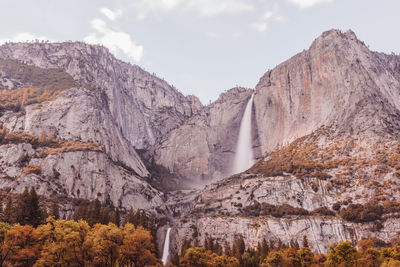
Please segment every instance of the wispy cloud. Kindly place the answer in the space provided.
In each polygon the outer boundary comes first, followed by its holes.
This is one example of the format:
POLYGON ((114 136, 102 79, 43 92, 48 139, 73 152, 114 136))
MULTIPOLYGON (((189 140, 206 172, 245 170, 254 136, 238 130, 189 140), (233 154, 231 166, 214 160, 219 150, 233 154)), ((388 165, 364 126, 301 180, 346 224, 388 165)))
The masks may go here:
POLYGON ((22 32, 14 35, 9 38, 0 38, 0 44, 2 44, 8 42, 26 42, 38 40, 41 41, 52 41, 51 38, 49 38, 45 36, 35 35, 37 34, 26 32, 22 32))
POLYGON ((329 3, 333 2, 333 0, 289 0, 289 2, 290 2, 298 7, 302 9, 309 8, 313 7, 317 5, 329 3))
POLYGON ((103 7, 104 8, 100 8, 100 12, 104 15, 110 20, 113 21, 117 19, 122 13, 122 11, 121 9, 117 9, 114 11, 111 10, 111 9, 103 7))
POLYGON ((174 10, 178 10, 194 12, 198 15, 202 16, 206 16, 229 15, 238 14, 244 12, 248 12, 254 9, 254 6, 247 0, 217 0, 219 1, 211 0, 150 0, 138 0, 131 3, 129 3, 130 7, 136 10, 137 15, 137 19, 141 20, 144 19, 150 15, 166 13, 174 10))
POLYGON ((94 31, 84 38, 84 41, 94 44, 101 44, 105 46, 110 49, 110 51, 116 54, 122 53, 130 59, 138 63, 142 58, 144 50, 143 46, 138 44, 135 40, 133 40, 129 34, 121 31, 117 31, 110 28, 103 20, 99 19, 95 19, 89 22, 94 31))
POLYGON ((206 16, 211 16, 225 14, 237 14, 250 11, 254 9, 254 6, 247 1, 241 0, 217 0, 219 1, 211 0, 187 0, 182 3, 186 3, 186 8, 191 9, 197 11, 199 15, 206 16))
POLYGON ((257 31, 261 32, 265 32, 269 29, 269 25, 272 21, 277 22, 284 22, 288 19, 283 15, 282 15, 278 5, 276 3, 272 8, 268 8, 261 16, 258 22, 250 24, 250 27, 257 31))
POLYGON ((206 36, 211 39, 217 38, 219 36, 214 32, 208 31, 207 33, 206 31, 206 36))

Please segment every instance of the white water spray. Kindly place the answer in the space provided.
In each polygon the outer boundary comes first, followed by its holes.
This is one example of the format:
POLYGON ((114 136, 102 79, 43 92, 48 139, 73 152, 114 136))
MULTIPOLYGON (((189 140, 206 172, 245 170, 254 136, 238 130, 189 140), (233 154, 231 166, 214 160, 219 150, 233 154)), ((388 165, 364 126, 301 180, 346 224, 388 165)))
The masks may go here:
POLYGON ((243 117, 241 121, 238 141, 237 146, 234 163, 233 172, 234 174, 242 172, 250 168, 254 163, 254 159, 252 147, 251 136, 251 120, 253 100, 254 94, 253 94, 247 104, 243 117))
POLYGON ((164 244, 163 253, 162 259, 163 265, 166 265, 167 261, 168 261, 169 253, 170 235, 171 228, 168 228, 166 235, 164 244))

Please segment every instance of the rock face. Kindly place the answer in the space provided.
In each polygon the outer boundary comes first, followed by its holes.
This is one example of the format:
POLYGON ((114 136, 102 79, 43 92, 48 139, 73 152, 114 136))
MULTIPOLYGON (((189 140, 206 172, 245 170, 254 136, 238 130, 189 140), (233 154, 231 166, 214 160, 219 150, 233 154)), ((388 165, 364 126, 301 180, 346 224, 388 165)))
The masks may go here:
POLYGON ((387 117, 397 114, 400 107, 400 57, 370 51, 362 42, 358 40, 352 30, 345 33, 336 30, 332 30, 324 33, 314 41, 310 48, 286 61, 264 75, 256 87, 256 93, 254 99, 259 138, 261 145, 261 150, 264 154, 273 150, 278 145, 285 145, 297 138, 310 133, 323 125, 336 126, 345 132, 351 130, 355 132, 378 126, 381 129, 387 117))
POLYGON ((111 160, 107 154, 101 152, 87 151, 79 151, 65 152, 49 155, 43 158, 40 154, 40 149, 34 149, 31 144, 21 143, 23 144, 4 145, 0 146, 0 161, 3 167, 1 171, 2 175, 0 182, 0 188, 10 188, 13 193, 22 193, 26 187, 35 187, 39 194, 47 196, 62 196, 76 198, 82 198, 91 200, 98 199, 104 203, 111 204, 116 207, 125 208, 132 207, 136 209, 145 209, 149 211, 153 211, 163 203, 163 194, 159 192, 146 183, 142 178, 117 165, 111 160), (28 172, 29 166, 38 166, 38 171, 34 172, 28 172), (24 157, 26 162, 22 161, 24 157))
POLYGON ((62 68, 83 86, 101 87, 107 97, 107 103, 112 116, 123 135, 136 149, 148 148, 160 136, 179 126, 183 121, 201 108, 201 103, 193 96, 187 98, 164 81, 136 66, 128 64, 116 59, 106 48, 77 42, 69 43, 11 43, 0 46, 0 58, 6 58, 19 60, 28 64, 44 68, 62 68))
POLYGON ((13 192, 19 193, 26 187, 35 186, 40 194, 49 196, 64 194, 69 197, 96 199, 123 208, 140 208, 153 211, 163 204, 163 194, 148 184, 147 180, 149 173, 135 149, 147 148, 160 136, 175 128, 195 112, 202 108, 200 101, 194 96, 186 97, 162 80, 136 66, 119 61, 103 47, 77 43, 11 43, 0 46, 0 59, 2 64, 11 61, 11 68, 2 68, 0 86, 10 92, 24 92, 16 102, 23 104, 17 108, 7 108, 7 99, 2 99, 1 107, 0 124, 6 126, 8 132, 29 134, 37 137, 42 136, 69 141, 88 142, 101 147, 101 151, 88 151, 84 149, 62 150, 57 153, 43 156, 42 152, 48 148, 34 147, 24 140, 7 142, 2 140, 0 157, 6 167, 0 171, 2 178, 0 187, 8 187, 13 192), (75 82, 75 87, 67 87, 53 97, 49 93, 54 81, 47 81, 50 75, 45 76, 38 84, 35 74, 53 74, 67 72, 75 82), (24 99, 36 88, 41 88, 37 92, 40 96, 35 101, 24 104, 24 99), (21 159, 28 162, 20 163, 21 159))
MULTIPOLYGON (((152 149, 152 153, 150 155, 157 164, 164 166, 171 172, 177 174, 190 180, 194 183, 198 181, 221 178, 232 173, 232 167, 241 120, 247 103, 253 91, 248 89, 240 88, 234 88, 223 94, 214 102, 192 117, 179 127, 160 139, 152 149)), ((256 131, 253 131, 254 148, 257 152, 257 140, 256 131)))

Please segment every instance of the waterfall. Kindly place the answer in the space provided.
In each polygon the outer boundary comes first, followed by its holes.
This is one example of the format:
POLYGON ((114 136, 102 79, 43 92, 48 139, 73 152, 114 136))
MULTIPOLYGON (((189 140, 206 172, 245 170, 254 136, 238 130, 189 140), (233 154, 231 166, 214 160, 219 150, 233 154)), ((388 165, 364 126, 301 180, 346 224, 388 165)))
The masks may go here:
POLYGON ((234 163, 233 172, 234 174, 242 172, 250 168, 254 164, 254 160, 252 147, 251 132, 251 120, 253 100, 254 95, 253 93, 250 99, 247 104, 243 117, 241 121, 238 141, 237 146, 234 163))
POLYGON ((168 228, 166 235, 164 244, 163 253, 162 259, 163 265, 166 265, 169 255, 169 251, 170 237, 170 232, 171 228, 168 228))

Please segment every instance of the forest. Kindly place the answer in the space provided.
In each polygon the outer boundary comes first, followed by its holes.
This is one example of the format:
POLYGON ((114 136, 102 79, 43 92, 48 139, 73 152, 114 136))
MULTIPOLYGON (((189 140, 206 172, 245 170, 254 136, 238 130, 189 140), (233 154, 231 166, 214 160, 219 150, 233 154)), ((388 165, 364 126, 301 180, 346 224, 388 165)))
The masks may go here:
MULTIPOLYGON (((99 201, 82 201, 68 218, 60 219, 59 205, 55 202, 47 206, 43 204, 33 187, 14 198, 9 197, 0 210, 0 266, 162 266, 157 249, 156 232, 156 221, 143 211, 131 209, 123 214, 117 209, 104 205, 99 201)), ((296 240, 286 244, 279 240, 263 240, 254 248, 246 248, 245 239, 238 234, 232 244, 211 238, 205 238, 202 243, 198 240, 184 240, 180 251, 173 254, 166 266, 187 267, 226 267, 230 266, 245 267, 272 267, 285 266, 294 267, 317 266, 360 266, 364 267, 387 266, 400 266, 400 238, 393 239, 389 244, 377 239, 363 239, 356 244, 346 241, 331 245, 326 254, 317 253, 310 248, 308 239, 305 235, 300 244, 296 240)))

